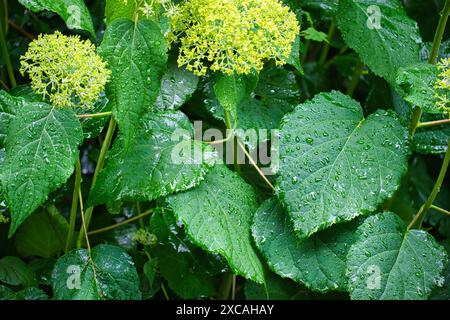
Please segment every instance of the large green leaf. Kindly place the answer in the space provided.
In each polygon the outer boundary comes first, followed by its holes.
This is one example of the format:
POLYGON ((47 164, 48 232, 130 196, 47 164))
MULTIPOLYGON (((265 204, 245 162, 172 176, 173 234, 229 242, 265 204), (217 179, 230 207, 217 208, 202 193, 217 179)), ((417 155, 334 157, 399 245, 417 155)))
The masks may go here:
POLYGON ((384 78, 392 85, 395 85, 396 75, 399 68, 408 65, 419 62, 419 50, 420 36, 417 23, 407 16, 401 1, 397 0, 384 1, 372 0, 340 0, 336 17, 338 26, 342 33, 344 39, 348 46, 355 50, 360 56, 363 61, 375 74, 384 78), (380 20, 378 25, 377 17, 380 20))
POLYGON ((136 139, 128 149, 124 149, 124 139, 122 135, 117 139, 108 154, 105 167, 101 172, 91 194, 90 205, 94 205, 119 201, 149 201, 176 192, 187 190, 197 185, 204 177, 209 168, 214 163, 215 153, 211 147, 205 145, 201 142, 192 140, 194 135, 192 125, 184 114, 178 111, 164 113, 157 113, 149 115, 143 120, 136 139))
POLYGON ((348 254, 348 264, 349 290, 352 299, 393 299, 397 300, 412 299, 422 300, 427 298, 434 287, 442 285, 444 280, 441 274, 447 261, 447 255, 443 247, 438 244, 430 234, 422 230, 407 230, 405 223, 395 214, 386 212, 369 217, 357 230, 358 241, 352 246, 348 254))
POLYGON ((53 271, 52 278, 54 294, 55 298, 61 300, 137 300, 141 299, 141 294, 139 288, 139 278, 132 259, 124 250, 118 247, 110 245, 99 245, 91 250, 90 256, 86 249, 80 249, 72 251, 59 258, 53 271))
POLYGON ((79 153, 78 148, 83 139, 81 125, 73 111, 53 107, 44 103, 24 103, 10 123, 6 143, 6 157, 0 173, 0 179, 8 206, 11 212, 12 220, 10 231, 10 237, 30 214, 35 210, 46 200, 49 193, 54 191, 64 183, 71 176, 79 153))
POLYGON ((46 10, 57 14, 65 21, 68 28, 71 29, 81 29, 90 32, 95 38, 95 33, 93 23, 89 11, 83 0, 20 0, 18 1, 27 8, 34 12, 38 12, 46 10))
POLYGON ((264 282, 264 274, 263 267, 252 244, 250 227, 253 215, 258 207, 254 190, 248 185, 236 174, 232 172, 224 165, 216 165, 207 175, 204 182, 198 187, 183 193, 170 196, 167 200, 176 217, 182 221, 188 234, 194 242, 208 251, 224 256, 235 273, 259 283, 264 282))
POLYGON ((420 106, 424 112, 433 113, 442 113, 436 106, 436 101, 434 89, 434 86, 439 72, 436 66, 424 62, 420 63, 400 68, 398 72, 397 81, 399 92, 404 98, 408 102, 413 106, 420 106))
POLYGON ((37 283, 35 274, 30 268, 29 266, 25 264, 22 260, 14 256, 4 256, 0 261, 0 281, 10 285, 16 286, 21 285, 25 287, 34 285, 37 283))
MULTIPOLYGON (((445 281, 443 286, 435 289, 432 293, 430 297, 430 299, 437 300, 449 300, 450 298, 450 260, 448 259, 444 274, 445 281)), ((448 239, 441 243, 444 247, 446 250, 448 256, 450 256, 450 240, 448 239)))
POLYGON ((46 300, 49 298, 48 297, 44 291, 36 287, 28 287, 19 291, 15 292, 5 286, 0 285, 0 300, 46 300))
POLYGON ((124 137, 125 146, 128 147, 134 138, 142 116, 154 108, 154 104, 159 93, 161 82, 161 78, 165 70, 167 61, 167 48, 165 40, 158 25, 152 21, 141 20, 136 23, 126 19, 117 19, 112 22, 105 32, 104 38, 99 50, 100 55, 107 61, 112 73, 111 80, 107 89, 114 114, 124 137))
POLYGON ((334 290, 346 291, 347 283, 345 275, 346 269, 346 256, 351 244, 355 241, 354 232, 356 228, 356 223, 341 224, 313 235, 304 241, 297 238, 294 232, 291 221, 276 199, 269 199, 261 205, 254 217, 253 236, 257 245, 267 260, 269 267, 275 272, 283 277, 290 278, 305 285, 312 290, 323 292, 334 290))
POLYGON ((53 207, 44 208, 29 217, 18 229, 15 238, 16 249, 22 257, 37 256, 47 258, 55 256, 57 253, 62 252, 65 246, 69 226, 66 219, 53 207))
POLYGON ((317 231, 342 221, 348 221, 362 214, 372 212, 396 191, 407 168, 409 153, 408 132, 401 124, 393 112, 380 110, 364 119, 360 105, 349 97, 337 92, 319 94, 313 99, 297 107, 295 111, 284 117, 280 132, 280 165, 277 182, 277 192, 281 201, 285 206, 294 223, 294 228, 299 237, 306 237, 317 231))
POLYGON ((158 260, 158 263, 161 274, 166 278, 171 289, 184 299, 188 299, 214 296, 215 292, 215 279, 212 277, 219 272, 214 272, 214 262, 213 257, 193 244, 187 237, 181 225, 176 220, 170 210, 161 209, 153 214, 151 222, 151 231, 155 234, 158 239, 158 244, 150 250, 158 260))

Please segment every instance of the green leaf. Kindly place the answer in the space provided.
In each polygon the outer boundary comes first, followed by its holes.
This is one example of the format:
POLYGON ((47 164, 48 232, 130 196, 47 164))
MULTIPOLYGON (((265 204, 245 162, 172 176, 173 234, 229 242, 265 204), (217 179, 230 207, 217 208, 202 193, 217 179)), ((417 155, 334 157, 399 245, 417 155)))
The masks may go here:
POLYGON ((337 20, 337 24, 347 45, 356 51, 360 56, 362 60, 375 74, 384 78, 392 85, 395 85, 396 75, 399 68, 408 65, 419 62, 419 44, 421 40, 417 23, 408 17, 401 2, 397 0, 385 1, 381 2, 377 0, 339 0, 338 9, 336 16, 337 20))
POLYGON ((319 31, 312 27, 310 27, 301 32, 301 37, 302 36, 307 40, 312 40, 318 42, 329 42, 327 34, 324 33, 319 31))
MULTIPOLYGON (((449 300, 450 298, 450 263, 449 259, 448 259, 444 273, 444 275, 445 281, 443 286, 439 288, 436 288, 432 293, 430 297, 430 299, 435 300, 449 300)), ((444 246, 445 250, 446 248, 447 256, 450 256, 450 240, 448 239, 440 243, 444 246)))
POLYGON ((157 113, 149 115, 143 120, 136 139, 128 149, 124 148, 124 136, 120 135, 107 155, 105 167, 101 172, 91 194, 90 205, 95 205, 119 201, 150 201, 177 192, 186 190, 194 187, 202 181, 206 173, 215 161, 215 153, 213 149, 199 141, 192 140, 194 135, 193 128, 187 117, 179 111, 165 113, 157 113))
POLYGON ((4 286, 0 285, 0 300, 46 300, 49 298, 48 297, 44 291, 36 287, 29 287, 19 291, 15 292, 4 286))
POLYGON ((59 0, 57 1, 53 0, 19 0, 19 2, 27 8, 34 12, 39 12, 44 10, 53 12, 57 14, 65 21, 68 28, 71 29, 78 29, 87 31, 95 37, 95 33, 93 23, 88 9, 83 0, 59 0))
POLYGON ((238 74, 227 75, 222 73, 218 73, 215 78, 214 91, 217 97, 219 104, 234 117, 236 116, 237 108, 242 101, 250 96, 251 92, 255 89, 258 81, 258 74, 244 75, 236 75, 238 74))
POLYGON ((349 97, 337 92, 319 94, 313 99, 297 107, 295 111, 284 117, 280 132, 280 165, 277 182, 277 190, 280 200, 284 204, 294 223, 294 228, 298 236, 303 238, 339 222, 351 220, 357 216, 375 211, 379 205, 392 196, 399 186, 401 179, 407 170, 409 154, 408 131, 401 124, 393 112, 379 110, 365 119, 360 105, 349 97))
POLYGON ((136 23, 125 19, 117 19, 112 22, 105 32, 104 38, 98 53, 107 61, 112 73, 111 80, 107 88, 108 96, 112 105, 113 112, 124 138, 125 147, 129 147, 134 138, 142 116, 146 113, 154 109, 154 104, 160 91, 161 79, 167 63, 167 48, 165 40, 158 25, 152 21, 141 20, 136 23))
POLYGON ((248 185, 236 174, 232 172, 224 165, 216 165, 208 174, 199 187, 186 192, 170 196, 167 200, 175 215, 185 226, 186 232, 197 245, 212 253, 217 253, 224 256, 235 273, 259 283, 264 282, 264 269, 252 244, 250 229, 252 218, 258 207, 254 190, 248 185))
POLYGON ((99 245, 91 250, 90 256, 86 249, 80 249, 72 251, 59 258, 53 271, 52 278, 55 299, 62 300, 141 300, 141 294, 139 288, 139 278, 132 259, 124 250, 118 247, 110 245, 99 245))
POLYGON ((117 19, 124 18, 131 20, 133 20, 134 13, 136 9, 136 5, 135 1, 113 0, 106 0, 105 8, 106 24, 109 25, 113 21, 117 19))
POLYGON ((357 229, 358 240, 351 248, 348 255, 348 264, 349 290, 352 299, 388 300, 392 299, 399 300, 423 300, 427 298, 434 287, 444 284, 441 274, 447 260, 447 255, 443 247, 438 244, 431 235, 422 230, 407 230, 405 223, 395 214, 387 212, 378 214, 370 217, 357 229))
POLYGON ((8 206, 11 212, 12 221, 9 235, 12 236, 16 230, 32 212, 36 210, 47 198, 49 194, 61 186, 71 176, 79 153, 78 147, 82 142, 83 138, 81 126, 74 112, 70 110, 56 108, 44 103, 24 103, 9 126, 6 144, 6 157, 0 173, 0 179, 8 206))
POLYGON ((8 131, 9 125, 12 120, 15 116, 15 113, 21 108, 24 103, 24 99, 17 97, 13 96, 7 92, 2 90, 0 93, 0 123, 2 124, 0 128, 0 147, 3 147, 5 143, 8 131))
POLYGON ((292 224, 287 214, 282 208, 276 199, 272 198, 264 202, 255 214, 252 231, 256 244, 266 258, 269 266, 276 273, 285 278, 289 278, 305 285, 310 289, 321 292, 326 292, 332 290, 347 291, 347 281, 345 276, 346 268, 346 256, 351 244, 355 241, 354 232, 356 228, 356 223, 341 224, 315 234, 303 241, 297 238, 294 232, 292 224))
POLYGON ((214 296, 215 292, 214 272, 210 265, 215 261, 207 253, 193 244, 187 237, 180 223, 178 223, 170 210, 161 209, 153 214, 151 221, 151 231, 158 239, 158 245, 150 250, 158 260, 159 268, 162 275, 168 281, 169 287, 183 299, 189 299, 214 296))
POLYGON ((300 58, 300 48, 301 44, 300 37, 299 34, 295 39, 295 40, 292 46, 291 53, 288 59, 287 58, 287 63, 295 68, 299 73, 303 75, 304 71, 301 65, 300 58))
POLYGON ((65 218, 54 208, 43 208, 28 218, 17 231, 15 238, 15 243, 17 251, 22 257, 37 256, 47 258, 53 257, 60 252, 62 252, 65 246, 69 225, 65 218))
MULTIPOLYGON (((261 71, 259 83, 250 96, 240 103, 237 108, 238 128, 243 130, 236 130, 235 133, 250 149, 255 149, 259 143, 265 142, 271 137, 268 135, 260 135, 259 129, 264 129, 268 131, 278 128, 281 118, 288 112, 292 111, 300 99, 300 92, 295 73, 286 70, 282 68, 266 68, 261 71), (253 137, 251 133, 256 133, 253 137)), ((213 91, 211 83, 207 82, 203 90, 206 97, 206 106, 209 112, 217 119, 224 121, 223 110, 222 106, 218 103, 217 99, 213 91)))
POLYGON ((35 285, 37 283, 35 275, 33 271, 22 260, 17 257, 13 256, 4 256, 0 261, 0 281, 10 285, 16 286, 21 285, 24 287, 35 285))
POLYGON ((247 300, 302 300, 310 298, 311 292, 305 288, 298 284, 288 279, 284 279, 269 271, 266 281, 266 286, 247 280, 244 288, 245 296, 247 300))
POLYGON ((436 106, 434 87, 439 72, 436 66, 424 62, 422 63, 416 64, 400 68, 398 72, 397 80, 397 84, 399 87, 399 92, 407 102, 414 106, 420 106, 424 112, 433 113, 442 113, 436 106))
POLYGON ((161 90, 156 102, 156 109, 163 111, 176 110, 180 108, 185 102, 189 100, 197 88, 199 78, 191 72, 187 70, 183 67, 179 68, 176 61, 171 61, 166 72, 163 76, 161 82, 161 90))
MULTIPOLYGON (((421 128, 417 129, 414 139, 413 146, 415 151, 424 154, 444 154, 447 150, 448 142, 450 138, 450 127, 447 123, 447 125, 443 125, 426 128, 421 128)), ((421 120, 422 122, 440 120, 449 118, 444 115, 428 114, 423 114, 421 120)))

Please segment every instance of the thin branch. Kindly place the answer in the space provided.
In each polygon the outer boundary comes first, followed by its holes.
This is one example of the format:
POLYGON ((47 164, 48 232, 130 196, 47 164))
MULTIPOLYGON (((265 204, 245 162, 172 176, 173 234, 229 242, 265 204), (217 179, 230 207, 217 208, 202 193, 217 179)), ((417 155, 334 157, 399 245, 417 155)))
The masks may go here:
POLYGON ((151 209, 139 215, 123 221, 119 223, 106 227, 88 232, 88 235, 92 235, 101 233, 117 228, 132 222, 140 219, 153 213, 153 210, 151 209))
POLYGON ((434 205, 431 205, 430 209, 433 209, 441 213, 446 215, 450 215, 450 211, 447 211, 447 210, 434 205))
POLYGON ((37 38, 32 34, 30 33, 25 30, 20 26, 15 23, 14 21, 10 20, 8 22, 9 26, 10 26, 15 30, 30 40, 34 40, 37 38))
POLYGON ((450 124, 450 118, 448 119, 438 120, 434 121, 424 122, 420 122, 417 126, 418 128, 429 127, 441 125, 446 124, 450 124))
POLYGON ((101 112, 103 113, 87 114, 82 114, 76 116, 81 119, 91 118, 106 117, 112 115, 112 112, 101 112))
POLYGON ((250 162, 269 187, 275 192, 275 188, 272 184, 267 178, 259 167, 255 161, 246 149, 245 147, 239 139, 237 139, 238 143, 238 144, 245 154, 249 160, 250 162))

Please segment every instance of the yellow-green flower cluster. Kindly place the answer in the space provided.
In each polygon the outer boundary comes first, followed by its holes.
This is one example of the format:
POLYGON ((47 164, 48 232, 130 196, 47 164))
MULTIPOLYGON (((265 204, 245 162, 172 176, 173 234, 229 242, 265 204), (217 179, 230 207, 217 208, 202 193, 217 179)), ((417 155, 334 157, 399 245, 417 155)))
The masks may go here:
POLYGON ((188 0, 179 6, 179 11, 171 17, 172 40, 178 37, 182 40, 178 62, 180 66, 186 65, 187 69, 200 76, 205 75, 209 68, 213 71, 218 71, 228 74, 250 74, 252 70, 259 71, 263 68, 264 60, 275 59, 278 65, 284 64, 290 55, 293 43, 300 30, 295 14, 291 11, 278 0, 188 0))
POLYGON ((5 224, 9 223, 9 219, 10 218, 6 217, 0 213, 0 224, 5 224))
POLYGON ((138 17, 143 16, 146 18, 151 18, 159 16, 160 12, 163 12, 167 16, 171 16, 177 12, 177 7, 173 4, 171 0, 122 0, 124 4, 128 4, 129 1, 133 1, 135 13, 138 17))
POLYGON ((434 86, 435 90, 436 105, 442 113, 447 113, 450 117, 450 101, 449 97, 450 89, 450 58, 444 58, 437 64, 438 70, 439 68, 440 73, 436 82, 434 86))
POLYGON ((34 91, 50 101, 53 105, 58 107, 73 108, 77 107, 86 108, 91 108, 98 99, 99 95, 104 89, 105 85, 110 77, 111 72, 107 69, 106 64, 95 52, 95 46, 88 40, 82 41, 79 36, 68 36, 62 35, 59 31, 49 35, 41 35, 31 43, 27 52, 21 59, 21 72, 23 76, 27 72, 31 80, 31 86, 34 91))
POLYGON ((132 240, 137 242, 145 246, 152 246, 156 244, 157 242, 157 237, 146 229, 142 228, 141 228, 134 232, 132 236, 132 240))

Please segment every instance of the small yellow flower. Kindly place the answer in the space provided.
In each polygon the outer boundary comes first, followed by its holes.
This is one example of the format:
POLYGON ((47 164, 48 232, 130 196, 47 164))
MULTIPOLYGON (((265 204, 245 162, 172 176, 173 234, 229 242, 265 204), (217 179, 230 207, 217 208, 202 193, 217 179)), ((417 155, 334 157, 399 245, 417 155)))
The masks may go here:
POLYGON ((157 243, 157 239, 155 235, 151 233, 146 229, 142 228, 141 228, 134 232, 132 236, 132 240, 137 242, 145 246, 152 246, 156 244, 157 243))
POLYGON ((178 61, 179 66, 185 66, 189 70, 200 76, 205 75, 209 69, 227 74, 249 74, 254 70, 259 71, 263 68, 264 60, 275 59, 278 65, 285 64, 291 52, 293 43, 300 30, 295 14, 291 11, 278 0, 188 0, 178 6, 177 10, 170 16, 172 33, 170 41, 180 38, 181 46, 178 61))
POLYGON ((450 91, 450 58, 443 58, 437 65, 438 70, 441 71, 436 82, 434 86, 435 90, 436 105, 440 111, 449 115, 450 117, 450 99, 449 95, 450 91))
POLYGON ((95 52, 95 46, 88 40, 82 41, 79 36, 68 36, 62 35, 59 31, 53 34, 47 35, 41 35, 31 43, 27 52, 21 59, 21 67, 20 71, 23 76, 27 72, 31 80, 31 86, 34 91, 50 101, 53 105, 58 107, 73 108, 77 107, 86 108, 92 108, 110 77, 111 72, 107 69, 106 64, 95 52))
POLYGON ((9 218, 4 216, 4 215, 0 213, 0 224, 5 224, 9 223, 9 218))

